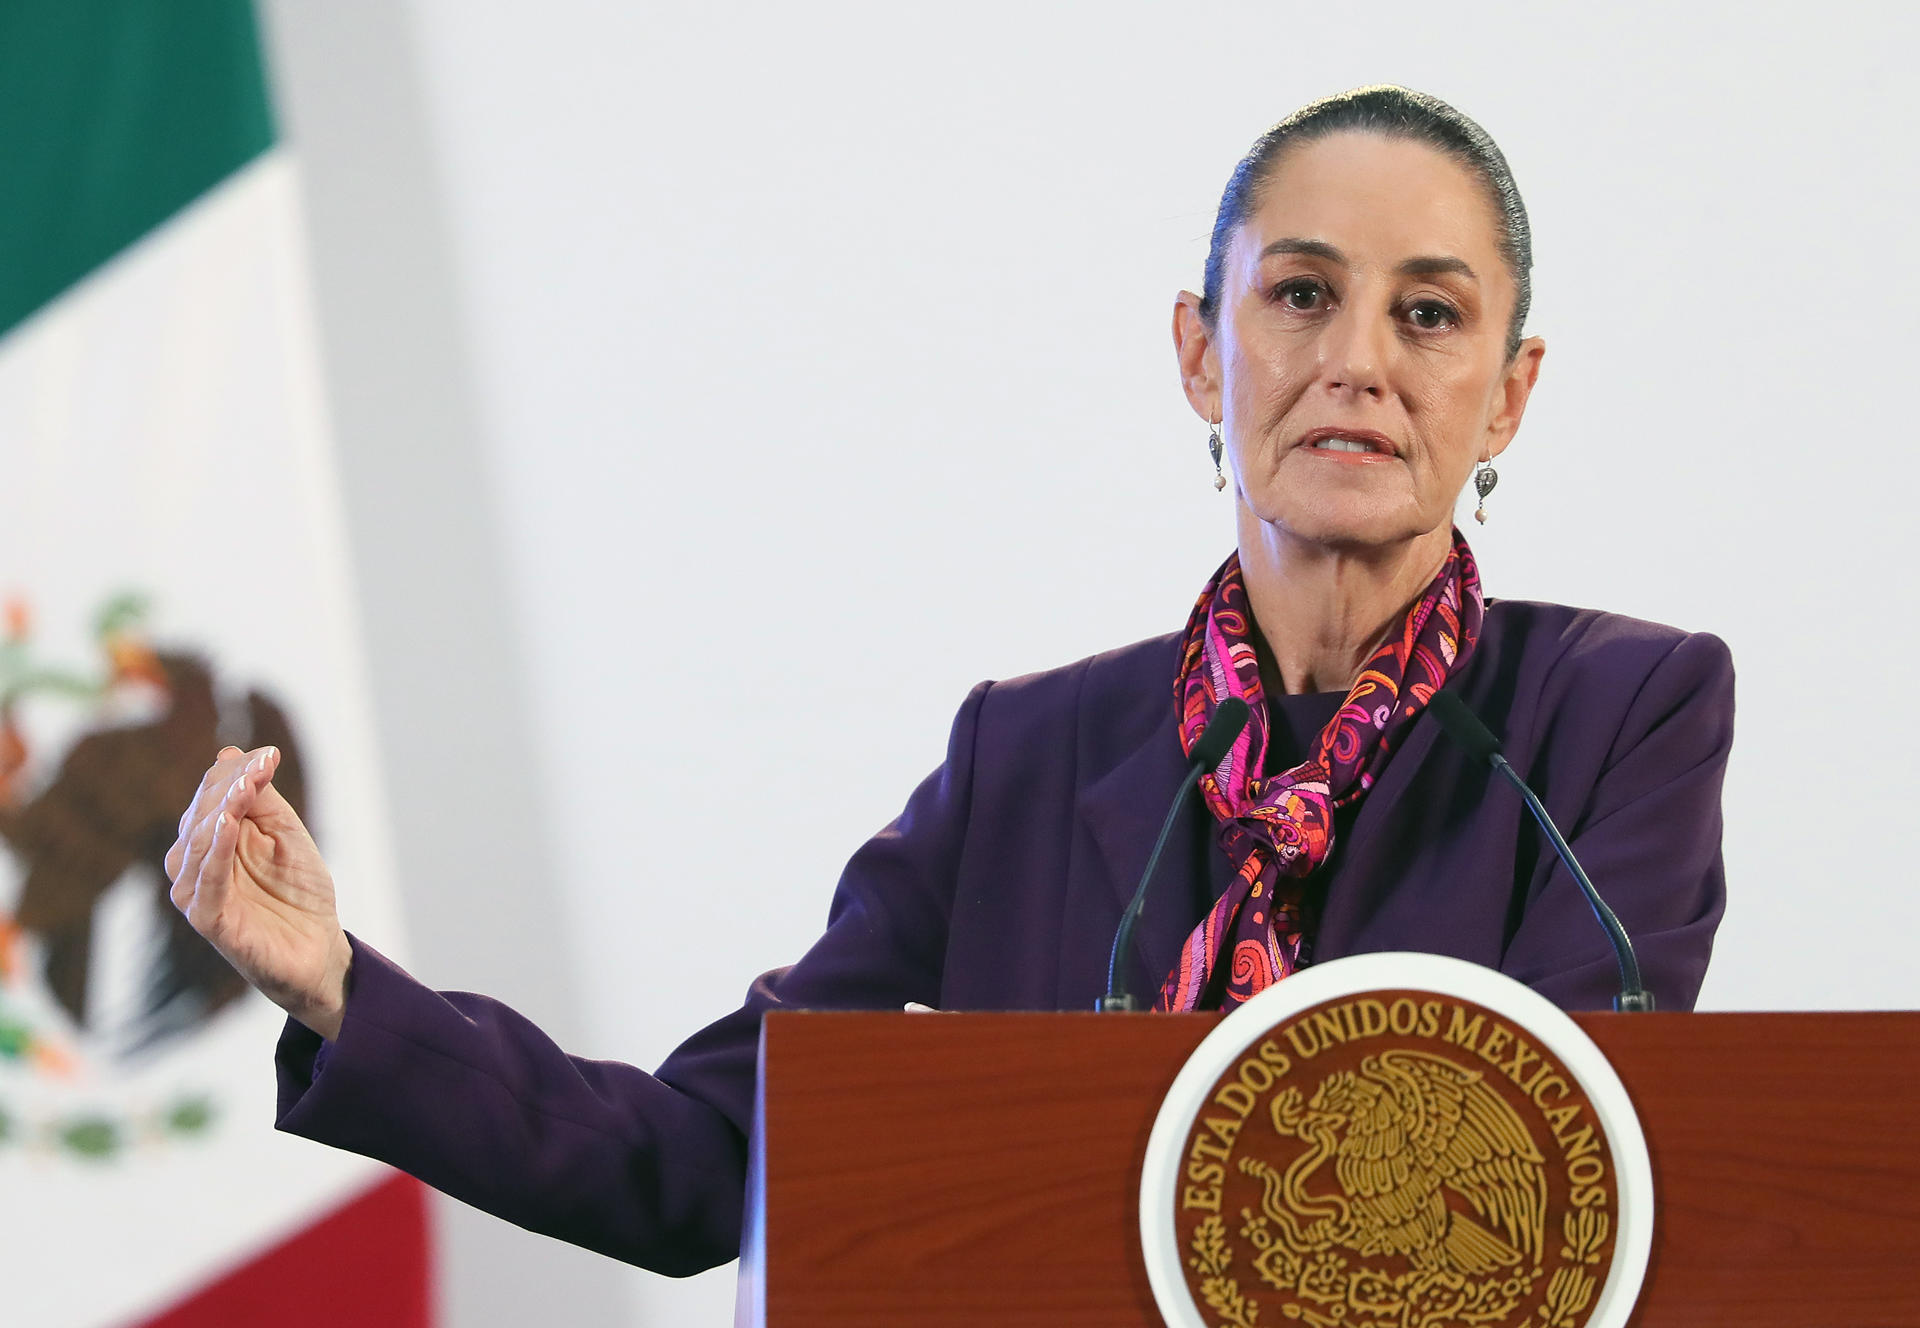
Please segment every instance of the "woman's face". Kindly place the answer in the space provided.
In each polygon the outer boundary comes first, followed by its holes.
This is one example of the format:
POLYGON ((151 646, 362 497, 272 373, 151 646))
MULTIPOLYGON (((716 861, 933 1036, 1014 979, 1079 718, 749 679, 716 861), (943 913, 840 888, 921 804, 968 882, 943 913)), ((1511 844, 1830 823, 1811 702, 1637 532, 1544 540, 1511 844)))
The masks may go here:
POLYGON ((1450 525, 1455 502, 1476 460, 1500 454, 1517 429, 1545 345, 1530 338, 1510 364, 1504 346, 1517 292, 1498 249, 1498 220, 1487 191, 1465 167, 1428 145, 1343 131, 1286 152, 1226 255, 1217 321, 1210 330, 1199 317, 1197 297, 1181 294, 1174 328, 1187 393, 1198 414, 1221 423, 1230 480, 1246 513, 1297 538, 1347 550, 1404 543, 1450 525))

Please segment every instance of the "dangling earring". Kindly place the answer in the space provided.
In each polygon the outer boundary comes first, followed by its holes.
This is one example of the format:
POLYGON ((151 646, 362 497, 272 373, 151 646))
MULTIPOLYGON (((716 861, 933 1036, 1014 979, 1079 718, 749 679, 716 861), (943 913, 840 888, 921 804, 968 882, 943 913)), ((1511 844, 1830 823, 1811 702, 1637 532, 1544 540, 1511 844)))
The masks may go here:
POLYGON ((1485 504, 1486 497, 1493 491, 1498 481, 1498 474, 1487 459, 1476 462, 1473 482, 1479 501, 1474 514, 1477 522, 1484 525, 1487 519, 1485 504))
POLYGON ((1210 428, 1209 449, 1216 472, 1215 491, 1224 490, 1227 482, 1222 469, 1223 445, 1219 430, 1219 422, 1212 422, 1210 428))

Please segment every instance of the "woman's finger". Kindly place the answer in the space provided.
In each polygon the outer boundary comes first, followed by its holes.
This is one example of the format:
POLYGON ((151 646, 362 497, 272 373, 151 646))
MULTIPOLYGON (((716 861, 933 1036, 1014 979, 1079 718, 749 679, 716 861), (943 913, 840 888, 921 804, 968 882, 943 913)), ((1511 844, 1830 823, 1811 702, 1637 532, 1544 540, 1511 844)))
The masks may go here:
POLYGON ((211 845, 215 824, 215 817, 203 817, 195 824, 189 837, 180 872, 168 895, 177 909, 186 914, 192 902, 198 879, 200 865, 211 845))
POLYGON ((235 777, 216 814, 223 811, 241 822, 254 813, 261 790, 268 786, 270 767, 264 767, 258 764, 250 764, 235 777))
POLYGON ((242 819, 224 806, 211 817, 214 829, 207 851, 201 861, 188 913, 189 922, 199 930, 219 915, 230 892, 232 870, 242 819))
POLYGON ((203 818, 209 807, 209 799, 217 803, 234 776, 244 767, 247 754, 235 747, 230 746, 222 748, 214 763, 206 771, 179 823, 178 836, 183 840, 189 838, 191 829, 203 818))
POLYGON ((271 778, 276 750, 269 746, 244 754, 245 760, 234 774, 232 781, 220 795, 220 800, 212 810, 215 815, 222 807, 243 822, 250 814, 259 791, 271 778))
POLYGON ((244 764, 245 753, 232 745, 222 748, 204 773, 196 788, 195 793, 182 819, 181 833, 184 838, 188 829, 200 819, 193 813, 203 808, 209 792, 230 782, 232 773, 244 764))

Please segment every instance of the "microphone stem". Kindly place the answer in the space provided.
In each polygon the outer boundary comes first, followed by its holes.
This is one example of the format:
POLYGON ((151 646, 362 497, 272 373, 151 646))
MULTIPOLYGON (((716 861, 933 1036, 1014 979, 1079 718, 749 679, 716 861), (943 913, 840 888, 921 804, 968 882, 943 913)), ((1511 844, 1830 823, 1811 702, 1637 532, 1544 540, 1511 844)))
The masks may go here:
MULTIPOLYGON (((1149 857, 1140 882, 1122 917, 1110 955, 1108 988, 1098 1007, 1100 1012, 1125 1012, 1140 1010, 1138 999, 1124 989, 1120 973, 1123 956, 1131 952, 1133 934, 1144 906, 1150 880, 1184 802, 1185 797, 1176 797, 1168 811, 1149 857)), ((1182 789, 1189 787, 1202 771, 1202 765, 1190 765, 1181 785, 1182 789)))
POLYGON ((1588 901, 1597 919, 1609 934, 1619 967, 1621 991, 1615 998, 1615 1010, 1625 1012, 1646 1012, 1654 1009, 1654 997, 1643 989, 1636 956, 1628 936, 1615 914, 1601 897, 1538 797, 1501 754, 1496 751, 1490 758, 1492 766, 1517 790, 1588 901))

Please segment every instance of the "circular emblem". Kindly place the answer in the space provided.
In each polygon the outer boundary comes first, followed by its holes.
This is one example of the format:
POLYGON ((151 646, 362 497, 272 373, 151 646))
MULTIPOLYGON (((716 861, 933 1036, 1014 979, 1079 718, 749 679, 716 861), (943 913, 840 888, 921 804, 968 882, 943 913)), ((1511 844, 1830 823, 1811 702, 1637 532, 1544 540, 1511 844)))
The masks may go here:
POLYGON ((1142 1188, 1141 1228, 1147 1271, 1161 1313, 1175 1328, 1621 1328, 1633 1309, 1652 1241, 1652 1178, 1645 1143, 1625 1091, 1600 1051, 1567 1016, 1535 992, 1489 969, 1436 955, 1365 955, 1309 968, 1266 990, 1233 1013, 1196 1049, 1169 1092, 1150 1137, 1142 1188))

